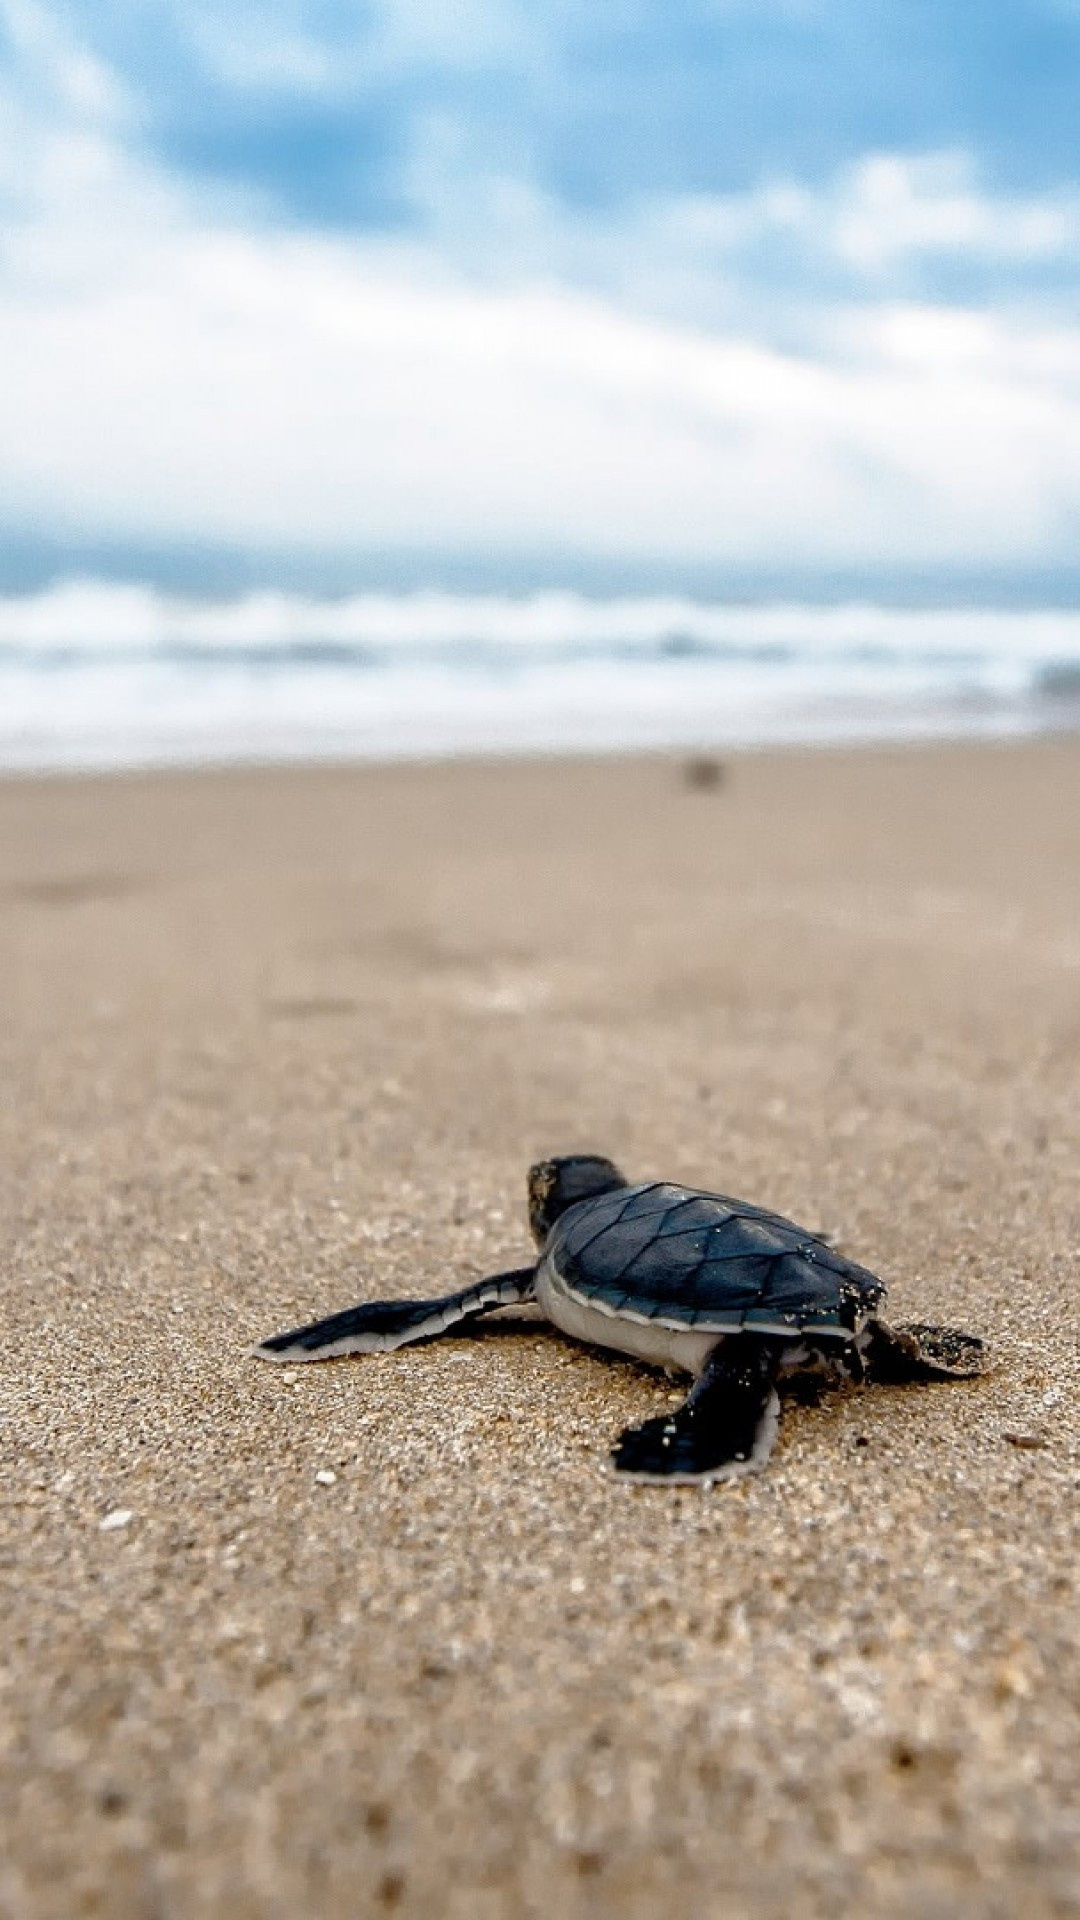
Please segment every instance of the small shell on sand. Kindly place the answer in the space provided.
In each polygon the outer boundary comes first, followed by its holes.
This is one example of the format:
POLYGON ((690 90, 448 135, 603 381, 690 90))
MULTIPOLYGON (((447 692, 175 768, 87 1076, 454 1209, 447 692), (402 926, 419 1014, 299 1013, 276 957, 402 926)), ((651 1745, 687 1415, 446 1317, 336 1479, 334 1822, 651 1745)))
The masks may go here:
POLYGON ((135 1517, 134 1511, 126 1508, 116 1508, 107 1513, 99 1523, 99 1531, 106 1532, 118 1531, 127 1527, 135 1517))

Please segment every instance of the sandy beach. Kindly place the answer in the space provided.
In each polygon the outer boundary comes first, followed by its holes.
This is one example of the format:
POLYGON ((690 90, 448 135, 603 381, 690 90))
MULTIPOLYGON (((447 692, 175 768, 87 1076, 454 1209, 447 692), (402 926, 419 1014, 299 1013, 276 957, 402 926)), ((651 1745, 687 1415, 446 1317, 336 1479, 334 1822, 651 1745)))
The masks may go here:
POLYGON ((0 784, 0 1037, 4 1312, 0 1908, 6 1920, 302 1920, 387 1914, 469 1920, 540 1916, 980 1916, 1080 1915, 1080 740, 734 757, 719 786, 691 786, 678 759, 506 763, 11 781, 0 784), (528 1257, 523 1180, 531 1158, 583 1147, 610 1153, 634 1176, 661 1175, 760 1200, 821 1228, 889 1280, 894 1317, 950 1320, 992 1341, 996 1369, 976 1384, 855 1391, 787 1408, 769 1472, 730 1489, 633 1488, 606 1470, 617 1429, 670 1403, 664 1377, 560 1340, 528 1314, 404 1354, 283 1371, 247 1357, 251 1340, 361 1298, 443 1291, 528 1257))

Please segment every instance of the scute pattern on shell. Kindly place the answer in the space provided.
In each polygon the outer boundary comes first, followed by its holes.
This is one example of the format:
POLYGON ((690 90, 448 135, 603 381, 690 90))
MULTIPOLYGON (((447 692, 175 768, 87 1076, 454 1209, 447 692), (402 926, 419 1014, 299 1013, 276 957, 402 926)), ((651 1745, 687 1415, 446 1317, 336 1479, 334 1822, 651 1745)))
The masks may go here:
POLYGON ((779 1215, 726 1197, 667 1183, 648 1183, 580 1202, 566 1211, 552 1230, 545 1252, 571 1292, 610 1310, 719 1331, 766 1329, 851 1336, 885 1298, 885 1282, 835 1251, 820 1236, 779 1215))

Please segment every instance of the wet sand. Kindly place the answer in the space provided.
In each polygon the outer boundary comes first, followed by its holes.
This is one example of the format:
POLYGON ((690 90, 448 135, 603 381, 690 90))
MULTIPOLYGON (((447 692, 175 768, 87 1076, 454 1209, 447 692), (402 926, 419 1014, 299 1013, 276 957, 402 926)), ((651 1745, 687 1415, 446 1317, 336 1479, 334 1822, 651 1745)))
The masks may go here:
POLYGON ((0 1911, 14 1920, 442 1916, 988 1916, 1080 1914, 1080 741, 735 758, 722 785, 687 784, 677 761, 487 765, 12 782, 0 786, 0 1039, 4 1293, 0 1911), (895 1316, 948 1319, 993 1341, 996 1371, 973 1385, 855 1391, 786 1410, 770 1471, 733 1489, 634 1489, 606 1472, 617 1429, 669 1404, 664 1377, 562 1341, 528 1319, 394 1356, 283 1371, 245 1357, 250 1340, 359 1298, 447 1289, 526 1256, 522 1185, 530 1158, 591 1145, 648 1174, 715 1186, 793 1212, 889 1278, 895 1316))

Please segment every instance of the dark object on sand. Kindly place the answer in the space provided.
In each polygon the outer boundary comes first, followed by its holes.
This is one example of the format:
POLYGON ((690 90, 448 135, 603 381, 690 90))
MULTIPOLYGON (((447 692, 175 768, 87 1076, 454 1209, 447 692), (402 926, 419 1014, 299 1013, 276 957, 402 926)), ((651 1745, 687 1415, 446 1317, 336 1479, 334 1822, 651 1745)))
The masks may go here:
POLYGON ((773 1447, 779 1420, 778 1381, 786 1374, 815 1371, 827 1380, 912 1381, 970 1377, 985 1369, 985 1347, 980 1339, 949 1329, 915 1324, 892 1329, 878 1316, 886 1294, 885 1282, 837 1253, 824 1238, 772 1212, 707 1192, 659 1182, 629 1185, 611 1162, 594 1155, 542 1161, 528 1173, 529 1220, 541 1256, 536 1264, 494 1276, 441 1300, 367 1303, 264 1342, 252 1350, 261 1357, 291 1364, 352 1353, 385 1351, 438 1335, 457 1322, 509 1304, 535 1300, 550 1321, 568 1335, 695 1377, 689 1396, 676 1412, 623 1431, 612 1457, 619 1473, 671 1483, 725 1480, 763 1468, 773 1447))
POLYGON ((710 755, 701 754, 692 756, 685 760, 682 767, 683 780, 686 786, 697 791, 713 791, 723 785, 727 777, 724 763, 710 755))

